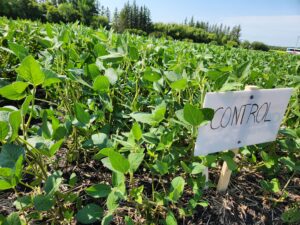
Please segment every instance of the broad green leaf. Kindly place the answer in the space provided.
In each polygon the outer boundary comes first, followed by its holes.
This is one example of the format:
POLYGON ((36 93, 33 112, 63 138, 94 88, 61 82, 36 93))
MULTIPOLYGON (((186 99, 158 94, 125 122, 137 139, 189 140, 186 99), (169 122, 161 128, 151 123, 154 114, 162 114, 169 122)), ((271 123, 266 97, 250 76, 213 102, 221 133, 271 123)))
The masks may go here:
POLYGON ((76 173, 73 172, 70 176, 68 183, 71 187, 74 187, 77 182, 78 178, 77 179, 76 173))
POLYGON ((25 82, 17 81, 15 82, 14 82, 9 85, 5 86, 1 88, 0 89, 0 95, 10 100, 18 100, 23 99, 26 95, 25 91, 29 84, 25 82))
POLYGON ((59 149, 64 141, 64 139, 62 139, 60 140, 55 143, 50 147, 49 152, 50 157, 54 156, 55 154, 59 149))
POLYGON ((180 90, 184 90, 187 86, 187 79, 182 79, 178 80, 170 84, 170 85, 172 89, 180 91, 180 90))
POLYGON ((78 121, 84 124, 88 124, 90 120, 90 116, 89 113, 84 110, 81 104, 77 103, 75 103, 75 114, 78 121))
POLYGON ((16 163, 21 155, 24 155, 24 148, 20 146, 12 144, 6 144, 2 146, 2 149, 0 153, 0 167, 12 168, 12 169, 14 168, 16 163))
POLYGON ((10 189, 14 187, 14 185, 10 183, 10 182, 0 178, 0 191, 10 189))
POLYGON ((19 213, 14 212, 12 213, 8 216, 3 224, 4 225, 21 225, 23 224, 18 214, 19 213))
POLYGON ((248 61, 242 64, 237 68, 236 73, 237 77, 239 77, 239 80, 245 80, 249 75, 252 62, 250 61, 248 61))
POLYGON ((118 79, 118 75, 116 71, 114 70, 116 69, 110 68, 109 68, 105 70, 105 72, 104 76, 107 77, 111 85, 117 84, 116 83, 118 79))
POLYGON ((0 121, 0 141, 4 141, 9 132, 9 126, 6 122, 2 121, 0 121))
POLYGON ((142 162, 144 158, 145 154, 143 153, 130 153, 128 157, 128 159, 130 166, 130 171, 133 172, 137 171, 138 168, 142 162))
POLYGON ((293 160, 292 161, 290 157, 282 157, 278 160, 285 165, 290 171, 293 171, 295 168, 295 162, 293 160))
POLYGON ((19 210, 22 210, 27 208, 30 207, 33 202, 32 203, 32 199, 31 196, 23 196, 18 198, 13 202, 15 203, 13 203, 15 207, 19 210))
POLYGON ((52 85, 55 84, 60 83, 62 81, 60 77, 54 72, 52 70, 44 69, 43 68, 43 72, 45 75, 45 79, 43 83, 43 87, 47 87, 52 85))
POLYGON ((100 76, 102 75, 98 76, 95 80, 93 84, 93 88, 95 91, 99 91, 101 93, 105 93, 109 91, 110 82, 108 78, 105 76, 100 76))
POLYGON ((137 121, 137 122, 144 123, 151 125, 155 124, 156 123, 155 119, 154 119, 152 114, 148 113, 132 113, 129 115, 137 121))
POLYGON ((208 108, 204 108, 200 109, 195 106, 192 105, 188 103, 186 105, 185 103, 183 114, 184 118, 187 122, 193 126, 198 126, 203 122, 208 120, 212 120, 214 114, 214 110, 208 108))
POLYGON ((13 53, 22 61, 28 54, 28 50, 24 47, 23 46, 13 42, 9 42, 8 44, 10 51, 11 49, 13 53))
POLYGON ((100 56, 99 59, 106 63, 118 63, 122 62, 123 58, 123 55, 122 55, 118 53, 111 53, 110 55, 100 56))
POLYGON ((163 176, 164 175, 167 173, 168 173, 168 171, 169 165, 167 163, 157 160, 155 164, 154 163, 153 167, 159 174, 163 176))
POLYGON ((21 112, 21 111, 17 110, 19 111, 15 111, 11 113, 10 112, 9 121, 10 125, 12 129, 11 140, 12 141, 13 141, 17 138, 20 125, 22 121, 21 112))
POLYGON ((226 161, 228 168, 232 171, 236 170, 238 167, 234 160, 231 156, 227 155, 222 155, 221 158, 225 161, 226 161))
POLYGON ((110 151, 109 154, 109 159, 113 168, 118 171, 122 173, 127 173, 130 167, 129 161, 123 156, 119 153, 115 151, 110 151))
POLYGON ((106 204, 109 211, 109 212, 113 212, 116 208, 117 210, 119 198, 116 192, 114 191, 112 191, 108 196, 106 204))
POLYGON ((128 216, 125 216, 125 221, 126 225, 134 225, 134 221, 128 216))
POLYGON ((95 204, 92 203, 85 206, 77 212, 76 217, 77 221, 83 224, 90 224, 95 222, 99 220, 100 220, 103 215, 103 209, 99 206, 95 204))
POLYGON ((34 197, 33 201, 35 209, 39 211, 47 211, 51 209, 54 205, 55 201, 54 201, 53 197, 52 197, 48 195, 38 195, 34 197))
POLYGON ((59 187, 63 180, 62 175, 63 174, 59 171, 55 171, 50 177, 49 175, 45 183, 44 189, 47 195, 53 195, 57 190, 58 192, 59 187))
POLYGON ((185 184, 185 182, 183 178, 181 177, 177 177, 173 179, 171 183, 171 189, 169 195, 169 199, 175 202, 177 202, 181 196, 182 196, 185 184))
POLYGON ((106 214, 103 218, 101 222, 101 225, 110 225, 112 223, 113 219, 113 214, 111 213, 107 213, 109 214, 106 214))
POLYGON ((166 225, 177 225, 178 224, 176 219, 174 215, 171 211, 168 211, 166 218, 166 225))
POLYGON ((34 96, 31 95, 27 96, 23 103, 21 107, 22 116, 25 116, 27 114, 29 107, 30 104, 33 98, 33 97, 34 96))
POLYGON ((25 80, 36 86, 43 83, 45 78, 45 76, 41 69, 41 68, 38 62, 30 55, 29 54, 21 63, 21 64, 16 70, 19 76, 25 80))
POLYGON ((137 48, 133 46, 129 46, 129 56, 131 60, 135 60, 134 61, 139 59, 139 53, 137 48))
POLYGON ((143 78, 144 79, 151 82, 155 82, 161 79, 161 75, 159 71, 159 70, 148 67, 148 69, 147 67, 144 73, 143 78))
POLYGON ((162 104, 157 105, 152 113, 154 119, 157 123, 161 122, 164 118, 166 111, 166 103, 164 102, 160 103, 162 104))
POLYGON ((139 124, 136 122, 135 122, 132 127, 132 129, 131 129, 135 139, 138 141, 142 138, 142 131, 139 124))
POLYGON ((288 209, 281 215, 281 219, 282 219, 284 223, 293 224, 299 224, 300 222, 300 208, 299 206, 295 206, 293 207, 288 209))
POLYGON ((197 162, 193 162, 192 165, 192 169, 191 174, 195 175, 196 174, 202 173, 206 167, 204 165, 197 162))
POLYGON ((111 191, 111 187, 109 185, 103 184, 95 184, 97 185, 93 185, 85 189, 85 192, 89 195, 95 198, 98 198, 107 197, 111 191))

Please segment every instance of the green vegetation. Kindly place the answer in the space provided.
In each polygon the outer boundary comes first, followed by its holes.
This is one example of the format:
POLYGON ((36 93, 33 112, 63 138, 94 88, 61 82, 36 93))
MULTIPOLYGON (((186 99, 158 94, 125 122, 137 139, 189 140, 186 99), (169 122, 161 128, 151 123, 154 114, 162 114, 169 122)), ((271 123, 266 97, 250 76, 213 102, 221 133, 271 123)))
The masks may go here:
POLYGON ((10 211, 1 208, 0 224, 31 224, 35 223, 66 224, 77 222, 84 224, 96 223, 108 224, 112 221, 116 224, 197 224, 213 222, 217 224, 249 223, 254 224, 266 220, 278 219, 285 222, 298 223, 299 219, 299 191, 296 187, 300 169, 300 102, 300 60, 292 55, 232 48, 227 46, 214 46, 132 35, 127 32, 120 34, 102 29, 94 30, 77 23, 64 25, 25 21, 14 21, 2 18, 0 25, 0 190, 8 197, 0 202, 14 200, 13 207, 10 211), (260 88, 293 87, 294 91, 276 142, 240 148, 238 165, 234 160, 232 152, 223 152, 206 156, 193 157, 193 149, 198 125, 212 119, 212 110, 202 108, 205 93, 212 91, 242 90, 246 84, 255 84, 260 88), (216 179, 223 158, 235 173, 228 193, 225 197, 215 194, 216 179), (207 165, 213 178, 210 182, 205 182, 203 170, 207 165), (275 210, 274 216, 270 208, 275 210))

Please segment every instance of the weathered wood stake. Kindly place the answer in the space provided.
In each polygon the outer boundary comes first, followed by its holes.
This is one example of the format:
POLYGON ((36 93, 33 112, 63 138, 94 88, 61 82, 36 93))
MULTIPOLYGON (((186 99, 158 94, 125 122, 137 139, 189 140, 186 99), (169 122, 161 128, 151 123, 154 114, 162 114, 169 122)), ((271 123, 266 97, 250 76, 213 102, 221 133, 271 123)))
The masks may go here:
MULTIPOLYGON (((217 189, 218 192, 223 192, 227 190, 229 184, 232 171, 229 169, 227 164, 226 161, 224 161, 222 167, 219 180, 218 182, 217 189)), ((257 90, 259 88, 256 86, 249 85, 245 87, 245 91, 257 90)), ((239 149, 234 149, 230 151, 233 151, 235 155, 235 158, 237 154, 239 149)))

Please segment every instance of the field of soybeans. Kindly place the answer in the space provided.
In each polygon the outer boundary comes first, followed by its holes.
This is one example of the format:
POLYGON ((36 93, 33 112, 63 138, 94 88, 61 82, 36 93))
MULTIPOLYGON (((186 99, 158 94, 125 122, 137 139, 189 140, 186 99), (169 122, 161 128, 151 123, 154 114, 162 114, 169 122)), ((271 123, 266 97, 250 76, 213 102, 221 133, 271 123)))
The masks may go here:
POLYGON ((0 18, 0 224, 10 225, 29 224, 127 224, 161 224, 165 225, 190 224, 300 224, 300 57, 295 55, 256 51, 220 46, 184 42, 162 38, 144 37, 102 29, 94 30, 79 24, 44 24, 37 22, 0 18), (206 92, 221 92, 243 90, 246 85, 255 85, 262 89, 291 87, 293 92, 276 140, 272 142, 240 148, 236 160, 231 150, 202 156, 193 156, 198 126, 210 120, 212 115, 202 106, 206 92), (216 188, 223 160, 233 172, 228 190, 224 193, 217 193, 216 188), (207 166, 210 174, 207 182, 203 172, 207 166))

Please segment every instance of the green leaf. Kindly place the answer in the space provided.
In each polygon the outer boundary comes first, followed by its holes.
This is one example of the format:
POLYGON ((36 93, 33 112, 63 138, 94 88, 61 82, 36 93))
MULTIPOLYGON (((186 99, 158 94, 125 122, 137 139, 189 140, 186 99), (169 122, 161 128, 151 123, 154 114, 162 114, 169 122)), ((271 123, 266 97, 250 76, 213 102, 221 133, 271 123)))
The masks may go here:
POLYGON ((110 68, 109 68, 105 70, 105 72, 104 76, 107 77, 111 85, 117 84, 116 83, 118 79, 118 76, 115 70, 116 69, 110 68))
POLYGON ((295 162, 292 161, 290 157, 282 157, 278 160, 285 165, 289 170, 289 171, 293 171, 295 168, 295 162))
POLYGON ((276 193, 280 192, 280 184, 278 179, 276 178, 274 178, 269 182, 265 180, 260 181, 260 183, 262 187, 265 191, 276 193))
POLYGON ((221 158, 225 161, 226 161, 228 168, 232 171, 236 170, 238 167, 234 160, 231 156, 227 155, 222 155, 221 158))
POLYGON ((134 221, 128 216, 125 216, 125 221, 126 225, 134 225, 134 221))
POLYGON ((45 78, 45 76, 41 69, 41 68, 38 62, 30 55, 29 54, 21 63, 21 64, 16 70, 19 76, 25 80, 36 86, 43 83, 45 78))
POLYGON ((156 122, 152 115, 153 114, 147 113, 131 113, 130 116, 136 120, 138 122, 145 123, 151 125, 155 124, 156 122))
POLYGON ((164 175, 167 173, 168 173, 168 169, 169 167, 167 163, 157 160, 155 164, 154 166, 153 164, 153 168, 159 173, 163 176, 164 175))
POLYGON ((156 106, 152 113, 154 119, 157 123, 161 122, 164 118, 166 111, 166 104, 167 103, 163 102, 162 103, 156 106))
POLYGON ((0 121, 0 141, 4 141, 9 132, 9 126, 6 122, 2 121, 0 121))
POLYGON ((166 225, 177 225, 177 221, 174 215, 171 211, 168 211, 166 218, 166 225))
POLYGON ((106 63, 118 63, 122 62, 123 58, 123 55, 122 55, 118 53, 112 53, 109 55, 107 55, 99 57, 99 59, 106 63))
POLYGON ((85 112, 81 104, 77 103, 75 103, 75 115, 78 121, 84 124, 88 124, 90 120, 90 116, 88 112, 85 112))
POLYGON ((187 85, 187 79, 181 79, 179 80, 178 80, 170 84, 170 85, 172 89, 180 91, 186 89, 187 85))
POLYGON ((33 202, 32 203, 32 199, 31 196, 23 196, 18 198, 17 197, 17 201, 16 199, 13 204, 18 210, 22 210, 27 208, 30 207, 33 202))
POLYGON ((295 224, 299 224, 300 222, 300 207, 298 206, 299 207, 295 206, 297 207, 290 208, 285 211, 281 216, 281 220, 282 219, 284 223, 295 224))
POLYGON ((110 225, 112 223, 113 219, 113 214, 109 213, 107 214, 103 217, 103 218, 101 222, 101 225, 110 225))
POLYGON ((22 105, 21 108, 22 115, 25 116, 27 114, 29 107, 30 104, 33 98, 33 97, 34 96, 31 95, 27 96, 22 105))
POLYGON ((199 126, 202 122, 206 121, 211 120, 213 119, 214 111, 213 109, 205 108, 199 109, 195 106, 192 105, 188 103, 186 105, 185 103, 183 114, 184 118, 187 122, 193 126, 199 126))
POLYGON ((44 189, 47 195, 52 195, 57 191, 59 190, 59 187, 63 180, 62 175, 63 174, 59 171, 55 171, 50 177, 49 175, 45 183, 44 189))
POLYGON ((185 184, 185 182, 183 178, 181 177, 177 177, 173 179, 171 183, 171 189, 169 195, 169 199, 175 202, 177 202, 183 193, 184 188, 185 184))
POLYGON ((58 75, 54 72, 50 70, 46 69, 43 69, 43 71, 45 75, 45 79, 43 83, 43 87, 47 87, 61 82, 61 80, 58 75))
POLYGON ((155 82, 161 79, 161 75, 159 70, 152 68, 148 67, 148 69, 147 67, 144 73, 143 78, 143 79, 151 82, 155 82))
POLYGON ((130 170, 131 172, 135 172, 138 168, 142 162, 144 158, 145 154, 143 153, 130 153, 128 157, 128 159, 130 166, 130 170))
POLYGON ((14 168, 16 163, 21 155, 24 155, 24 149, 23 147, 12 144, 6 144, 2 146, 2 149, 0 153, 0 167, 12 168, 12 169, 14 168))
POLYGON ((248 77, 250 73, 251 64, 252 62, 250 61, 248 61, 244 63, 239 66, 236 71, 236 74, 240 81, 243 80, 244 80, 248 77))
POLYGON ((47 195, 38 195, 34 197, 33 201, 35 209, 39 211, 47 211, 51 209, 54 205, 54 200, 51 196, 47 195))
POLYGON ((49 153, 50 157, 54 156, 55 154, 59 149, 64 141, 64 139, 62 139, 58 141, 52 145, 49 149, 49 153))
POLYGON ((11 49, 13 53, 21 60, 23 60, 28 54, 28 50, 24 47, 23 46, 16 43, 10 42, 8 44, 10 51, 11 49))
POLYGON ((130 167, 129 161, 123 156, 119 153, 115 151, 110 151, 109 154, 109 159, 113 168, 118 171, 122 173, 127 173, 130 167))
POLYGON ((8 216, 3 224, 4 225, 22 225, 22 223, 20 218, 18 214, 19 213, 13 212, 15 213, 12 213, 8 216))
POLYGON ((137 48, 133 46, 129 46, 129 55, 130 59, 135 61, 139 59, 139 53, 137 48))
POLYGON ((192 165, 192 169, 191 174, 195 175, 203 172, 206 167, 204 165, 197 162, 193 162, 192 165))
POLYGON ((0 95, 10 100, 18 100, 23 99, 26 95, 25 91, 29 84, 25 82, 17 81, 15 82, 14 82, 9 85, 5 86, 1 88, 0 89, 0 95))
POLYGON ((106 204, 109 211, 109 212, 113 212, 116 208, 117 210, 118 205, 119 197, 115 191, 112 191, 108 196, 106 204))
POLYGON ((78 179, 77 178, 76 173, 73 172, 70 176, 68 183, 71 187, 74 187, 77 182, 78 179))
POLYGON ((83 224, 90 224, 95 222, 99 220, 100 220, 103 215, 103 209, 99 206, 95 204, 92 203, 85 206, 77 212, 76 217, 77 221, 83 224))
POLYGON ((132 129, 131 129, 135 139, 138 141, 142 138, 142 131, 139 124, 136 122, 135 122, 132 127, 132 129))
POLYGON ((97 185, 93 185, 85 189, 85 192, 92 197, 96 198, 107 197, 111 191, 111 187, 109 185, 103 184, 95 184, 97 185))
POLYGON ((109 92, 110 81, 109 80, 106 76, 100 76, 102 75, 98 76, 95 80, 93 84, 93 88, 95 91, 99 91, 101 93, 105 93, 109 92))
POLYGON ((10 125, 12 129, 11 140, 12 141, 13 141, 18 137, 18 133, 21 122, 22 122, 21 111, 17 110, 19 111, 15 111, 11 113, 10 112, 9 121, 10 125))
POLYGON ((14 187, 16 185, 14 185, 7 181, 2 179, 0 179, 0 189, 1 191, 4 190, 10 189, 14 187))

